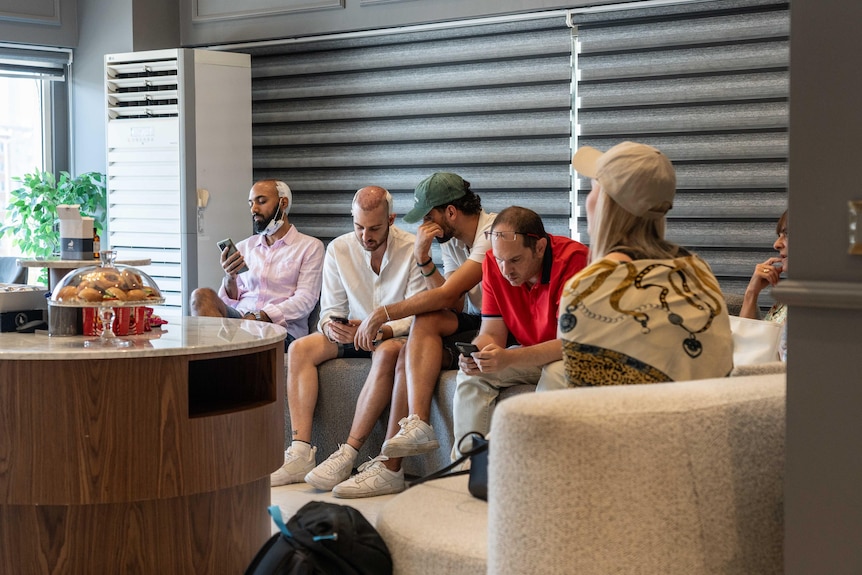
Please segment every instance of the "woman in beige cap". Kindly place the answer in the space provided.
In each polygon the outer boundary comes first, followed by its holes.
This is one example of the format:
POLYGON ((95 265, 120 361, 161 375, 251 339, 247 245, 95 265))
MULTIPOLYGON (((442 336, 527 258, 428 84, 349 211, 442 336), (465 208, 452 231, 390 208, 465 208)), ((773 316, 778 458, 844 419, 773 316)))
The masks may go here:
POLYGON ((706 262, 677 245, 665 240, 665 215, 672 206, 676 187, 675 170, 666 156, 652 146, 625 141, 604 153, 589 147, 579 148, 572 161, 578 174, 592 178, 592 189, 586 201, 591 264, 568 281, 561 300, 559 330, 563 343, 567 380, 573 386, 664 382, 727 376, 733 367, 731 334, 726 306, 717 281, 706 262))

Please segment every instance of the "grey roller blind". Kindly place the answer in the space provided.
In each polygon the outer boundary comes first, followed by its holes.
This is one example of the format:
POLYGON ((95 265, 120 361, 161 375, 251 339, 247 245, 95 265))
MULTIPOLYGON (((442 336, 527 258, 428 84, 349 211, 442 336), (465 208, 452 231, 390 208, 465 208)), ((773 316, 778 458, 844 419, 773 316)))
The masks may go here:
POLYGON ((71 50, 52 50, 17 46, 0 42, 0 76, 18 78, 20 77, 54 81, 62 81, 66 79, 67 69, 71 61, 71 50))
MULTIPOLYGON (((643 141, 664 150, 677 169, 678 191, 673 210, 669 213, 668 238, 701 254, 710 263, 725 291, 743 292, 755 264, 774 254, 775 223, 787 204, 788 106, 789 82, 789 16, 787 3, 763 0, 693 2, 674 6, 572 15, 580 48, 577 57, 577 144, 606 149, 623 140, 643 141)), ((589 190, 589 180, 579 178, 576 184, 580 206, 589 190)), ((578 231, 586 238, 586 221, 582 217, 577 220, 578 231)))
MULTIPOLYGON (((434 171, 454 171, 469 181, 489 212, 514 204, 530 207, 542 215, 551 233, 570 234, 571 64, 571 33, 562 14, 549 18, 358 38, 349 38, 243 49, 252 54, 254 178, 282 178, 292 187, 295 203, 289 218, 300 230, 325 240, 352 229, 349 205, 356 188, 371 184, 382 185, 393 193, 399 217, 412 206, 412 191, 416 184, 434 171)), ((416 229, 398 218, 397 225, 412 231, 416 229)))

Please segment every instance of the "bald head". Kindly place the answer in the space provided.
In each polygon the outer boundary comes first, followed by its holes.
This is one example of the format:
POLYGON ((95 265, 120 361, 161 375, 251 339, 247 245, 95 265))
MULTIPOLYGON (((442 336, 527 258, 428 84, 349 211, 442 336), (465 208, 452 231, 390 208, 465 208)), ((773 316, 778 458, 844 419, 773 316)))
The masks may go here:
POLYGON ((384 188, 377 186, 366 186, 356 192, 352 205, 352 211, 354 226, 354 231, 357 239, 366 251, 381 255, 386 249, 389 232, 389 227, 393 225, 395 217, 392 211, 392 199, 390 193, 384 188))
POLYGON ((289 187, 284 181, 269 179, 257 181, 251 188, 250 194, 260 195, 261 194, 276 198, 286 198, 288 202, 279 202, 285 214, 289 213, 292 203, 292 193, 289 187))
POLYGON ((373 211, 378 208, 381 204, 385 204, 386 208, 386 214, 391 216, 394 212, 393 207, 393 201, 390 193, 384 188, 377 186, 367 186, 358 190, 355 195, 352 204, 352 212, 355 217, 357 210, 368 211, 373 211))

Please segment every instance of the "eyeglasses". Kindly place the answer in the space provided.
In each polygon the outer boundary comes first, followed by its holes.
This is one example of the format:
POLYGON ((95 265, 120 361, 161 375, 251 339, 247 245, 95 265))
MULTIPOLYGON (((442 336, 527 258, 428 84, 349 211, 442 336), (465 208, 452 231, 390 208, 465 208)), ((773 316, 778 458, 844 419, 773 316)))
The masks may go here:
POLYGON ((527 237, 531 237, 537 239, 541 239, 538 235, 531 233, 508 231, 485 231, 484 235, 487 240, 491 240, 493 238, 500 239, 504 241, 514 241, 517 235, 523 235, 527 237))

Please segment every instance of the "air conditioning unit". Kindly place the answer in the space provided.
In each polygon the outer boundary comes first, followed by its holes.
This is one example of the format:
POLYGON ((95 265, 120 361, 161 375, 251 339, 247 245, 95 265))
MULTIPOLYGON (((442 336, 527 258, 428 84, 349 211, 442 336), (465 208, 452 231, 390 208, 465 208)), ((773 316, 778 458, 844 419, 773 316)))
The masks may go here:
POLYGON ((248 207, 248 192, 252 184, 251 99, 250 55, 194 49, 172 49, 105 55, 105 84, 107 108, 107 155, 108 233, 101 243, 116 251, 119 259, 151 259, 152 265, 141 268, 156 280, 167 301, 155 312, 168 320, 189 314, 189 295, 198 286, 218 288, 223 276, 216 242, 229 236, 237 242, 252 233, 252 222, 248 207))

